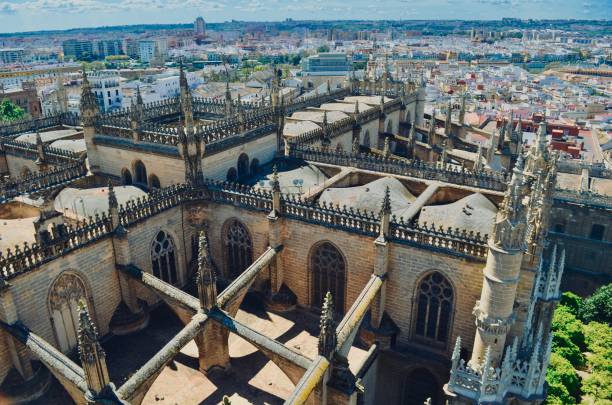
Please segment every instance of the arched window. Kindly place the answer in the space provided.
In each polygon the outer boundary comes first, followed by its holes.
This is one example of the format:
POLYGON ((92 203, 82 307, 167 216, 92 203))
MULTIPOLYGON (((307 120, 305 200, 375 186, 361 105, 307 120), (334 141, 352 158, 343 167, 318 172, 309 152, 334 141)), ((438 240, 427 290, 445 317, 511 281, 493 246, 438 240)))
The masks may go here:
POLYGON ((423 279, 419 285, 417 292, 417 311, 415 327, 415 337, 438 343, 442 345, 446 345, 449 334, 451 319, 453 299, 453 290, 449 281, 440 272, 432 272, 423 279))
POLYGON ((122 183, 124 185, 132 185, 132 176, 130 172, 127 168, 124 168, 121 173, 122 183))
POLYGON ((247 154, 243 153, 239 156, 237 164, 237 170, 238 178, 241 179, 249 176, 249 159, 247 154))
POLYGON ((370 131, 368 130, 367 129, 364 135, 363 143, 362 143, 365 147, 370 148, 371 142, 370 135, 370 131))
POLYGON ((152 243, 151 250, 151 255, 153 275, 171 284, 176 284, 178 280, 175 245, 169 235, 165 231, 160 231, 156 236, 152 243))
POLYGON ((87 297, 86 288, 81 278, 74 274, 69 272, 63 272, 52 284, 49 295, 49 306, 54 330, 59 348, 63 353, 67 353, 77 345, 77 335, 79 323, 78 304, 81 300, 87 302, 87 297))
POLYGON ((227 261, 226 274, 231 278, 235 278, 253 263, 252 254, 253 251, 251 238, 247 228, 238 220, 233 219, 226 225, 225 240, 225 248, 227 261))
POLYGON ((237 173, 236 169, 232 167, 232 168, 229 169, 226 176, 226 180, 230 182, 235 182, 237 179, 237 173))
POLYGON ((317 308, 321 306, 325 295, 328 291, 332 294, 336 311, 340 313, 344 313, 345 279, 346 267, 344 258, 340 252, 335 246, 328 242, 323 242, 317 246, 311 254, 310 263, 310 270, 312 274, 312 298, 311 305, 317 308))
POLYGON ((258 174, 260 170, 259 160, 255 158, 251 161, 250 170, 251 175, 258 174))
POLYGON ((147 174, 145 165, 140 161, 136 161, 134 165, 135 178, 135 182, 139 184, 146 185, 147 185, 147 174))
POLYGON ((151 175, 149 178, 149 187, 152 189, 160 189, 161 187, 159 179, 156 175, 151 175))

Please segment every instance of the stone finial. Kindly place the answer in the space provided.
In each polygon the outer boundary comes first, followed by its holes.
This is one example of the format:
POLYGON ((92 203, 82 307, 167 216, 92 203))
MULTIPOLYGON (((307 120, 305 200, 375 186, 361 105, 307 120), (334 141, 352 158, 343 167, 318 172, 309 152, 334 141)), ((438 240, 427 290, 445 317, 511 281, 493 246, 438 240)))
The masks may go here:
POLYGON ((108 187, 108 201, 109 207, 110 209, 117 208, 118 208, 118 202, 114 189, 112 182, 109 179, 107 189, 108 187))
POLYGON ((357 115, 360 113, 359 108, 359 101, 356 101, 355 106, 354 114, 357 115))
POLYGON ((137 88, 136 101, 137 105, 141 106, 144 104, 142 96, 140 89, 140 87, 138 84, 137 88))
POLYGON ((477 153, 476 160, 474 164, 474 171, 476 172, 480 172, 482 169, 482 160, 483 154, 482 149, 482 145, 479 144, 478 147, 477 153))
POLYGON ((445 135, 449 136, 451 134, 452 128, 452 100, 449 99, 446 116, 445 123, 445 135))
POLYGON ((85 70, 83 70, 83 77, 81 97, 80 105, 81 113, 83 117, 84 125, 91 125, 93 122, 93 118, 98 114, 99 110, 97 99, 92 90, 85 70))
POLYGON ((456 340, 455 345, 453 350, 451 359, 453 362, 458 361, 459 361, 460 357, 461 345, 461 338, 459 335, 456 340))
POLYGON ((461 103, 459 115, 459 123, 462 125, 466 124, 465 123, 466 103, 466 93, 463 93, 461 99, 461 103))
POLYGON ((353 141, 352 148, 352 153, 356 155, 360 153, 360 141, 358 136, 357 135, 353 141))
POLYGON ((380 215, 386 215, 391 214, 390 190, 389 186, 386 186, 385 193, 382 201, 380 215))
POLYGON ((85 302, 81 300, 78 305, 79 319, 79 326, 77 335, 79 355, 85 374, 88 390, 87 395, 95 398, 110 382, 105 357, 105 353, 99 343, 97 331, 91 319, 85 302))
POLYGON ((199 232, 198 255, 198 267, 197 276, 200 305, 202 309, 207 311, 217 305, 217 300, 216 277, 212 265, 208 237, 205 229, 199 232))
POLYGON ((334 316, 335 316, 334 311, 333 299, 331 293, 328 291, 325 296, 322 308, 320 323, 320 331, 318 343, 318 353, 330 360, 335 350, 337 334, 336 333, 336 326, 334 316))
POLYGON ((391 154, 390 149, 390 145, 389 136, 385 136, 384 141, 383 152, 383 156, 388 159, 391 154))
POLYGON ((272 179, 270 181, 270 185, 272 189, 273 192, 280 192, 280 184, 278 174, 277 166, 276 163, 273 167, 272 179))
POLYGON ((45 162, 46 160, 46 154, 41 136, 38 130, 36 132, 36 139, 37 157, 36 164, 41 164, 45 162))

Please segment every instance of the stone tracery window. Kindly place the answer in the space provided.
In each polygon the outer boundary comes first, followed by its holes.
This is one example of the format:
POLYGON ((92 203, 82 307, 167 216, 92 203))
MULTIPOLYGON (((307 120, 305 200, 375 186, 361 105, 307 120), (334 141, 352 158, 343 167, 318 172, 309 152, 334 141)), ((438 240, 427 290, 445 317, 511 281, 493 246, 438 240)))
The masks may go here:
POLYGON ((79 322, 78 309, 78 304, 81 299, 87 302, 86 288, 81 278, 76 275, 69 272, 64 272, 56 279, 51 287, 49 295, 49 305, 55 334, 59 348, 64 353, 68 352, 77 345, 77 335, 79 322))
POLYGON ((415 328, 415 337, 445 345, 448 339, 450 329, 453 300, 454 293, 451 285, 447 279, 439 272, 433 272, 422 280, 418 287, 417 296, 417 310, 415 328))
POLYGON ((312 306, 319 307, 321 306, 325 295, 328 291, 332 294, 336 310, 342 314, 344 311, 346 263, 341 253, 335 246, 328 242, 323 242, 317 246, 311 255, 310 262, 310 270, 312 274, 312 306))
POLYGON ((165 231, 160 231, 156 236, 152 243, 151 250, 151 254, 153 275, 171 284, 175 284, 178 282, 178 278, 175 246, 169 235, 165 231))
POLYGON ((251 238, 246 226, 239 221, 234 219, 227 225, 225 236, 225 242, 227 262, 227 270, 226 274, 233 279, 239 275, 252 264, 252 253, 253 251, 251 238))
POLYGON ((140 161, 136 161, 134 165, 135 178, 135 182, 142 185, 147 185, 147 173, 145 165, 140 161))

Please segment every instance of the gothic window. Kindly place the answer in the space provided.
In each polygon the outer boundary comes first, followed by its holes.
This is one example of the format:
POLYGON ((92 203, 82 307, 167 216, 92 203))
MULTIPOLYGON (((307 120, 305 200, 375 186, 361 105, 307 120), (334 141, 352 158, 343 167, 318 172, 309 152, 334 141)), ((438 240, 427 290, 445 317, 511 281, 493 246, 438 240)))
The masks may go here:
POLYGON ((260 165, 259 160, 255 158, 255 159, 252 160, 250 166, 250 173, 253 174, 258 174, 260 170, 260 165))
POLYGON ((63 353, 67 353, 77 345, 77 334, 79 322, 78 309, 78 304, 81 299, 87 302, 86 288, 82 280, 76 275, 72 273, 64 272, 56 279, 51 287, 49 297, 49 303, 53 327, 59 348, 63 353))
POLYGON ((145 165, 140 161, 137 161, 134 165, 135 178, 135 182, 139 184, 146 185, 147 183, 147 174, 145 165))
POLYGON ((249 176, 249 159, 247 154, 244 153, 239 156, 237 164, 237 170, 238 178, 241 179, 249 176))
POLYGON ((230 182, 235 182, 237 179, 237 173, 236 169, 232 167, 232 168, 229 169, 226 176, 226 180, 230 182))
POLYGON ((370 148, 371 143, 370 136, 370 131, 368 130, 367 129, 364 135, 363 144, 365 147, 370 148))
POLYGON ((132 176, 130 172, 127 168, 124 168, 121 173, 122 183, 124 185, 131 185, 132 183, 132 176))
POLYGON ((605 229, 603 225, 597 224, 593 224, 591 229, 590 238, 596 240, 602 240, 603 238, 604 233, 605 229))
POLYGON ((175 284, 178 282, 177 265, 176 252, 174 244, 169 235, 165 231, 160 231, 156 236, 152 243, 151 250, 152 269, 153 275, 171 284, 175 284))
POLYGON ((432 272, 420 282, 417 292, 417 308, 415 330, 415 337, 445 345, 447 341, 450 328, 453 298, 453 290, 451 285, 447 279, 439 272, 432 272))
POLYGON ((346 268, 345 261, 341 253, 335 246, 328 242, 323 242, 317 246, 311 255, 310 262, 310 270, 312 274, 312 306, 317 307, 321 306, 325 295, 329 290, 333 297, 335 308, 339 313, 344 313, 345 278, 346 268))
POLYGON ((227 226, 225 236, 225 246, 227 261, 227 269, 226 273, 230 278, 234 278, 239 275, 252 264, 252 251, 253 251, 251 238, 246 226, 239 221, 234 219, 227 226))
POLYGON ((149 187, 152 189, 160 189, 161 187, 159 178, 155 175, 151 175, 149 178, 149 187))

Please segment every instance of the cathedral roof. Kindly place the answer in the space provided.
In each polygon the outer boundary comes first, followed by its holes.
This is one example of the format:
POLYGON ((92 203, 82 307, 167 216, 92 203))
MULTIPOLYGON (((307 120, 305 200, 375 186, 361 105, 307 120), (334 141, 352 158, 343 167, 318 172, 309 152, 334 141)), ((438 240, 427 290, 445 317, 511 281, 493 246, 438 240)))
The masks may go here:
MULTIPOLYGON (((108 212, 109 208, 108 201, 108 187, 103 187, 84 189, 79 189, 68 187, 60 192, 55 199, 54 204, 55 210, 64 214, 68 218, 77 219, 81 220, 88 217, 108 212)), ((131 186, 118 186, 114 188, 118 204, 124 204, 129 200, 133 200, 144 197, 146 193, 137 187, 131 186)))
POLYGON ((426 222, 428 226, 433 224, 437 227, 441 225, 445 229, 449 227, 468 231, 479 232, 483 235, 492 233, 497 211, 496 206, 488 199, 483 195, 479 193, 475 193, 449 204, 426 206, 421 209, 419 217, 419 224, 423 226, 426 222))

